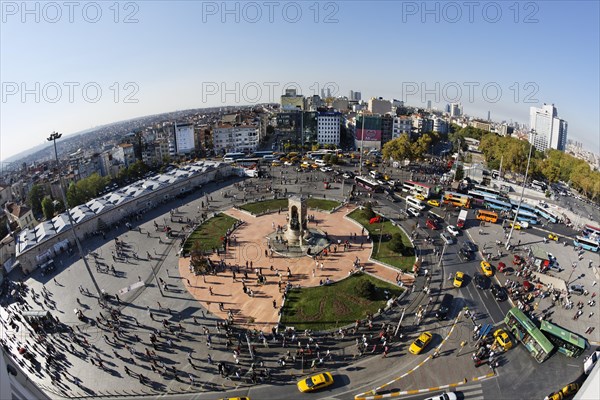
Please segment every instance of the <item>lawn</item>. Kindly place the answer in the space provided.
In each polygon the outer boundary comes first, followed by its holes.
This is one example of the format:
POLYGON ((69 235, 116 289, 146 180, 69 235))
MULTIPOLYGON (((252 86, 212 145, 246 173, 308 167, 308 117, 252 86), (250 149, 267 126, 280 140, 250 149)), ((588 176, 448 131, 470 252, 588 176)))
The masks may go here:
POLYGON ((306 329, 319 330, 331 329, 352 323, 359 319, 364 319, 368 313, 374 314, 380 308, 384 308, 388 298, 392 296, 399 296, 403 289, 365 274, 351 276, 339 282, 326 286, 290 290, 287 296, 281 321, 284 326, 293 326, 298 332, 306 329), (356 294, 357 283, 364 280, 370 281, 376 288, 375 293, 372 299, 367 299, 356 294), (390 293, 386 299, 385 289, 390 293))
POLYGON ((184 245, 184 253, 188 253, 192 249, 194 241, 199 240, 201 244, 201 249, 204 251, 212 251, 213 248, 221 248, 222 244, 221 238, 225 236, 228 229, 232 227, 237 220, 236 219, 224 214, 218 214, 218 215, 204 222, 189 236, 184 245))
POLYGON ((362 225, 369 233, 373 241, 373 246, 372 259, 380 261, 402 270, 406 272, 411 271, 415 261, 414 250, 409 239, 400 228, 395 226, 389 221, 381 223, 370 224, 368 219, 364 215, 363 210, 356 209, 348 215, 348 216, 362 225), (402 234, 402 241, 406 247, 412 249, 408 256, 404 256, 392 250, 387 246, 391 236, 396 233, 402 234), (381 242, 381 249, 379 246, 379 235, 381 227, 383 227, 383 236, 381 242))
MULTIPOLYGON (((282 199, 277 199, 261 201, 247 204, 240 206, 240 208, 249 212, 254 215, 257 215, 269 210, 280 210, 278 209, 286 210, 288 206, 288 201, 287 197, 282 199)), ((318 209, 327 211, 331 211, 340 204, 338 201, 314 198, 309 198, 307 201, 307 207, 311 209, 318 209)))

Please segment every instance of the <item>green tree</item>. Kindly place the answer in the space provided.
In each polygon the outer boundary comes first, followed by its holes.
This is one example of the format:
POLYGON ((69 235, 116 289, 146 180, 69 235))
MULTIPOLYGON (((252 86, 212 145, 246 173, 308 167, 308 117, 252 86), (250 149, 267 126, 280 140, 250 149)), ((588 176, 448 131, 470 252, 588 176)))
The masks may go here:
POLYGON ((359 296, 371 300, 375 298, 376 293, 376 289, 373 283, 366 279, 362 279, 357 282, 355 289, 355 293, 359 296))
POLYGON ((45 196, 42 201, 41 204, 42 210, 44 217, 48 220, 53 218, 54 216, 55 211, 54 202, 51 197, 47 196, 45 196))
POLYGON ((33 184, 27 198, 27 203, 31 208, 33 214, 38 216, 42 214, 42 200, 44 196, 44 187, 38 184, 33 184))
POLYGON ((456 167, 455 180, 456 181, 461 181, 464 177, 464 170, 461 164, 456 167))
POLYGON ((369 220, 375 217, 376 215, 372 208, 372 204, 373 203, 369 202, 364 206, 363 212, 363 216, 368 220, 369 220))
POLYGON ((387 160, 392 159, 398 161, 402 161, 406 159, 413 160, 412 148, 410 140, 408 134, 403 134, 399 136, 399 137, 388 142, 384 145, 382 153, 384 158, 387 160))
POLYGON ((406 247, 402 239, 402 234, 400 233, 394 233, 391 240, 388 243, 388 245, 389 249, 397 253, 402 254, 406 251, 406 247))

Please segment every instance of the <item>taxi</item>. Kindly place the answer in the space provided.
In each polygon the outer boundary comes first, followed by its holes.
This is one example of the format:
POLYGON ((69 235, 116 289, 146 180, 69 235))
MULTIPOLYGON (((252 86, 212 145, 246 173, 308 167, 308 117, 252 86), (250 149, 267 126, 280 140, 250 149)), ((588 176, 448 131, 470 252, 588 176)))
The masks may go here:
POLYGON ((307 392, 312 392, 323 388, 332 385, 334 381, 331 372, 325 372, 310 376, 297 382, 297 386, 299 391, 304 393, 307 392))
POLYGON ((506 332, 502 329, 499 329, 495 331, 493 335, 497 344, 504 350, 508 350, 513 347, 513 344, 510 338, 506 332))
POLYGON ((250 398, 248 397, 231 397, 229 398, 222 398, 218 400, 250 400, 250 398))
POLYGON ((410 353, 416 355, 420 354, 421 352, 427 345, 431 340, 433 335, 429 332, 424 332, 410 345, 409 350, 410 353))
POLYGON ((518 230, 522 230, 520 229, 522 228, 520 223, 518 223, 518 222, 514 224, 511 221, 510 226, 510 227, 514 227, 514 229, 518 230))
POLYGON ((440 202, 438 200, 430 199, 432 200, 428 200, 427 203, 432 206, 438 207, 440 206, 440 202))
POLYGON ((281 166, 281 162, 279 161, 272 161, 271 165, 274 167, 276 167, 281 166))
POLYGON ((561 393, 565 396, 569 396, 574 394, 578 391, 580 387, 579 384, 575 383, 570 383, 561 389, 561 393))
POLYGON ((493 274, 493 270, 489 262, 482 260, 480 264, 482 270, 485 276, 491 277, 493 274))
POLYGON ((548 239, 556 241, 558 241, 558 235, 550 233, 549 235, 548 233, 548 239))
POLYGON ((421 194, 415 194, 417 195, 413 196, 419 200, 423 201, 425 200, 425 196, 424 196, 421 194))
POLYGON ((454 287, 459 288, 462 286, 464 278, 464 273, 460 271, 457 271, 454 278, 453 285, 454 287))

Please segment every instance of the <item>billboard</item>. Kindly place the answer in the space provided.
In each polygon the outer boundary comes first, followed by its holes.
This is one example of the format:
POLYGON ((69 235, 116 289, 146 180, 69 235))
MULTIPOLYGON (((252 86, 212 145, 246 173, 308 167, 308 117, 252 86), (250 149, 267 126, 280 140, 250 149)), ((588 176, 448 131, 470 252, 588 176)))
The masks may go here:
POLYGON ((375 141, 381 141, 382 135, 382 119, 380 115, 358 115, 355 128, 356 136, 356 140, 375 141), (364 125, 363 122, 363 117, 364 119, 364 125))
POLYGON ((373 141, 380 141, 382 136, 382 131, 380 128, 379 130, 373 129, 367 129, 357 128, 356 131, 356 140, 373 141), (363 137, 363 133, 364 135, 364 140, 363 137))

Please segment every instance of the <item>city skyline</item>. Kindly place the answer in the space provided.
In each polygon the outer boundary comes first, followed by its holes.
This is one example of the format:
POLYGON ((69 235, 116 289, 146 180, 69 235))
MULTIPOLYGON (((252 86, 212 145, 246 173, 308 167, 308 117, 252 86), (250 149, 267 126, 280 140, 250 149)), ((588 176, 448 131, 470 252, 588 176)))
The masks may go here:
POLYGON ((3 3, 1 45, 2 97, 0 151, 1 161, 42 143, 52 130, 69 135, 114 122, 177 110, 276 102, 286 87, 297 87, 304 96, 329 91, 332 96, 348 96, 350 90, 361 91, 363 102, 372 97, 404 100, 408 105, 443 109, 446 103, 463 103, 464 113, 484 120, 490 110, 494 121, 528 122, 529 108, 554 103, 560 110, 560 117, 569 122, 569 138, 587 143, 592 151, 600 153, 598 98, 599 79, 598 4, 584 2, 520 3, 519 10, 502 5, 497 18, 485 4, 473 10, 464 9, 458 14, 442 3, 432 3, 430 10, 420 9, 421 3, 370 2, 366 9, 361 2, 341 3, 327 2, 311 9, 309 4, 280 3, 274 10, 249 8, 246 3, 230 3, 231 9, 221 9, 223 3, 197 2, 174 8, 165 3, 119 3, 120 9, 101 4, 100 14, 93 14, 91 7, 60 10, 60 18, 38 3, 39 11, 28 14, 16 3, 3 3), (345 40, 348 31, 359 29, 343 43, 352 51, 350 59, 339 56, 323 38, 345 40), (308 60, 317 64, 310 72, 303 67, 308 60), (386 62, 371 62, 386 54, 386 62), (452 38, 453 46, 448 46, 444 38, 452 38), (544 38, 551 38, 551 45, 544 44, 544 38), (557 25, 565 27, 556 36, 557 25), (567 70, 569 85, 564 85, 567 70), (155 29, 160 24, 168 29, 155 29), (475 36, 474 31, 486 32, 475 36))

